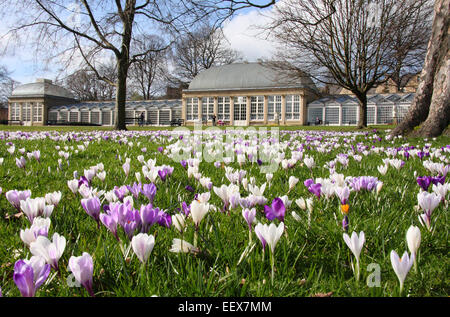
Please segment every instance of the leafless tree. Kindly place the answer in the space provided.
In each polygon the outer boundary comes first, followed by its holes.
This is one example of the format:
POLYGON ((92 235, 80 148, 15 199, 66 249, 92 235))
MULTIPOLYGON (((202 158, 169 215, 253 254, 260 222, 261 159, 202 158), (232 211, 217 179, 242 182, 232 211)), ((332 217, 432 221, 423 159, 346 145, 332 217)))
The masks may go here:
POLYGON ((396 21, 397 26, 393 29, 392 34, 393 39, 390 46, 385 49, 392 50, 392 54, 394 59, 394 65, 389 78, 395 83, 397 92, 402 90, 405 80, 412 74, 417 74, 422 70, 426 54, 428 41, 431 35, 431 31, 433 11, 433 1, 429 0, 405 0, 411 2, 407 10, 403 11, 401 15, 397 16, 396 21))
POLYGON ((140 95, 145 100, 151 99, 153 97, 164 90, 168 71, 168 52, 169 48, 160 36, 143 36, 137 40, 138 42, 135 46, 138 51, 148 51, 148 53, 137 62, 132 65, 130 69, 130 83, 135 94, 140 95))
MULTIPOLYGON (((109 100, 113 100, 115 92, 114 87, 102 80, 98 79, 97 75, 88 68, 84 68, 76 71, 68 76, 58 81, 59 84, 72 92, 77 100, 84 101, 109 100)), ((115 78, 114 73, 115 69, 107 66, 99 67, 99 71, 103 76, 107 76, 109 78, 115 78)))
POLYGON ((208 24, 205 24, 188 33, 175 43, 174 54, 175 76, 184 82, 189 82, 200 72, 213 66, 229 64, 242 60, 241 54, 227 46, 227 41, 221 28, 214 27, 208 24))
POLYGON ((336 82, 340 86, 349 90, 358 98, 360 110, 359 114, 358 127, 367 127, 367 94, 370 89, 376 86, 390 76, 395 68, 396 58, 400 58, 397 52, 404 51, 407 56, 413 49, 408 43, 403 42, 397 43, 398 47, 392 49, 396 39, 394 35, 405 28, 407 22, 413 22, 403 17, 406 11, 417 10, 419 2, 424 8, 426 1, 367 0, 288 0, 276 7, 274 19, 266 28, 279 43, 281 48, 277 56, 278 62, 273 63, 276 67, 293 71, 303 75, 305 71, 319 82, 328 83, 336 82))
POLYGON ((11 76, 11 72, 4 66, 0 66, 0 106, 7 106, 8 102, 8 98, 11 94, 14 89, 20 84, 19 82, 14 80, 11 76))

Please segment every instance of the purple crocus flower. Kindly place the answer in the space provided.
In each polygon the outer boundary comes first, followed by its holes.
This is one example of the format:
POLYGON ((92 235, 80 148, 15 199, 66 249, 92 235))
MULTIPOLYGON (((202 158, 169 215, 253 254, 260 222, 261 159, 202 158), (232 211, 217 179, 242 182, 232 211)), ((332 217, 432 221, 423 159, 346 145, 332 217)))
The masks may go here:
POLYGON ((130 241, 133 237, 134 231, 140 227, 142 223, 139 211, 135 209, 128 203, 123 204, 118 204, 117 210, 119 217, 119 223, 125 233, 130 241))
POLYGON ((143 184, 134 182, 132 186, 127 185, 127 189, 132 193, 133 197, 137 199, 139 195, 139 194, 142 190, 142 185, 143 184))
POLYGON ((256 209, 254 208, 250 209, 246 208, 242 210, 242 215, 247 223, 249 228, 249 230, 250 232, 252 228, 252 224, 255 218, 256 214, 256 209))
POLYGON ((155 185, 152 183, 148 184, 144 184, 141 191, 143 195, 144 195, 149 199, 150 203, 153 203, 154 197, 156 194, 157 189, 155 185))
POLYGON ((89 181, 85 176, 81 176, 79 180, 78 181, 78 187, 82 187, 81 186, 83 183, 86 187, 90 187, 89 181))
POLYGON ((14 270, 13 279, 20 292, 23 297, 34 297, 37 290, 46 280, 50 272, 50 265, 45 263, 44 259, 38 256, 34 256, 27 260, 19 260, 15 263, 14 270))
POLYGON ((26 165, 26 160, 22 155, 19 160, 18 158, 14 159, 16 160, 16 164, 18 168, 22 168, 25 169, 26 165))
POLYGON ((189 206, 186 202, 182 202, 182 208, 184 213, 187 218, 190 213, 190 204, 189 206))
POLYGON ((100 214, 99 219, 100 217, 100 221, 104 224, 107 229, 111 231, 111 232, 118 241, 120 240, 117 233, 117 227, 119 219, 118 211, 117 207, 119 203, 112 203, 111 206, 106 205, 104 208, 105 212, 108 212, 105 214, 100 214))
POLYGON ((186 160, 181 160, 180 163, 183 167, 185 170, 187 168, 187 164, 188 165, 186 160))
POLYGON ((93 286, 93 278, 92 280, 93 272, 93 260, 90 254, 83 252, 82 256, 77 257, 73 256, 69 259, 69 269, 73 274, 75 278, 88 292, 90 296, 94 297, 93 286))
POLYGON ((158 150, 161 154, 163 152, 164 148, 162 147, 158 147, 158 150))
POLYGON ((423 176, 421 177, 417 177, 416 182, 417 180, 418 185, 425 191, 428 191, 428 189, 431 183, 431 177, 429 176, 423 176))
POLYGON ((313 184, 314 184, 314 180, 312 179, 308 179, 304 181, 304 185, 308 188, 313 184))
POLYGON ((348 187, 346 186, 342 187, 336 187, 335 189, 335 193, 339 198, 341 202, 341 205, 343 205, 347 204, 348 199, 350 195, 350 191, 348 187))
POLYGON ((253 208, 256 204, 256 200, 251 197, 248 197, 244 198, 240 198, 239 203, 243 210, 244 209, 249 209, 253 208))
POLYGON ((14 208, 16 208, 20 213, 20 201, 25 200, 31 196, 31 192, 30 190, 20 191, 15 190, 11 190, 7 192, 6 191, 5 195, 7 199, 11 204, 14 208))
POLYGON ((188 185, 184 188, 188 191, 194 193, 195 189, 194 191, 194 188, 189 185, 188 185))
POLYGON ((376 188, 377 185, 379 181, 376 177, 368 176, 361 176, 359 177, 355 177, 352 179, 350 184, 355 191, 359 191, 363 189, 370 191, 376 188))
POLYGON ((81 200, 81 204, 84 209, 88 215, 92 217, 97 222, 98 226, 100 226, 99 219, 101 207, 100 199, 96 196, 90 198, 84 199, 81 200))
POLYGON ((164 166, 162 169, 158 170, 158 174, 162 181, 165 181, 167 177, 171 175, 173 171, 173 167, 170 167, 164 166))
POLYGON ((311 184, 308 188, 308 192, 309 191, 313 194, 317 196, 319 198, 320 198, 321 192, 321 184, 319 183, 315 184, 311 184))
POLYGON ((161 226, 168 228, 170 228, 172 224, 172 219, 171 215, 167 213, 162 210, 161 209, 158 213, 158 224, 161 226))
POLYGON ((283 222, 284 220, 285 213, 286 209, 282 199, 277 197, 272 202, 271 206, 265 205, 264 207, 264 211, 266 215, 266 218, 272 221, 275 218, 283 222))
POLYGON ((422 160, 425 155, 426 154, 422 151, 418 151, 420 152, 417 152, 417 156, 422 160))
POLYGON ((157 208, 153 208, 152 204, 147 204, 149 205, 141 205, 140 210, 140 217, 142 225, 141 232, 143 233, 147 233, 151 226, 157 222, 158 222, 159 218, 159 209, 157 208))
POLYGON ((431 177, 431 183, 434 183, 432 184, 437 185, 439 183, 443 185, 444 185, 446 177, 446 175, 441 176, 431 177))
POLYGON ((125 196, 129 191, 126 185, 124 185, 119 187, 115 186, 114 189, 114 193, 119 200, 119 201, 123 201, 123 199, 125 196))
POLYGON ((164 181, 165 181, 167 175, 167 171, 164 169, 160 170, 158 170, 158 174, 161 180, 164 181))
POLYGON ((123 224, 122 227, 125 233, 131 242, 131 240, 132 238, 137 227, 138 227, 138 223, 136 221, 130 220, 123 224))
POLYGON ((344 215, 344 217, 342 221, 342 226, 345 232, 349 231, 348 230, 348 226, 349 224, 348 220, 348 216, 344 215))

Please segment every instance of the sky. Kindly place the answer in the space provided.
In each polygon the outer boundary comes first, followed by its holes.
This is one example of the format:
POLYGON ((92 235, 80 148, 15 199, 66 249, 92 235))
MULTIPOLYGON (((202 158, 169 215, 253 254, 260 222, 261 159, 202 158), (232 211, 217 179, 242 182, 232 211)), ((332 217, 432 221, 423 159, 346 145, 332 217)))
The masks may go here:
MULTIPOLYGON (((270 58, 275 49, 273 43, 265 39, 255 27, 256 24, 264 25, 268 19, 260 14, 262 10, 265 15, 270 14, 270 9, 263 10, 253 9, 247 9, 242 11, 224 24, 223 27, 224 33, 229 42, 231 48, 241 52, 244 60, 251 62, 256 61, 261 58, 270 58)), ((0 64, 6 66, 11 73, 11 77, 15 80, 23 84, 33 82, 38 78, 46 78, 54 80, 58 75, 58 68, 62 68, 56 62, 47 67, 42 63, 40 58, 30 49, 23 47, 22 49, 18 48, 4 56, 0 57, 0 64)))

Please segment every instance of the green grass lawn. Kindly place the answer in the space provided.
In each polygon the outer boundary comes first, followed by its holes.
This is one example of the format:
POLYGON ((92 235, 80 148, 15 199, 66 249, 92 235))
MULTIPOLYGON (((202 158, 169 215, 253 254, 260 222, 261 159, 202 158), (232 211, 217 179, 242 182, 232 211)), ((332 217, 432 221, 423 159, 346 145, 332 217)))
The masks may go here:
MULTIPOLYGON (((183 201, 189 204, 194 200, 194 194, 184 188, 189 185, 198 193, 207 192, 193 177, 189 178, 182 165, 157 150, 160 146, 166 148, 178 139, 155 135, 153 127, 130 127, 130 131, 119 137, 105 140, 101 137, 111 133, 109 128, 75 127, 23 127, 7 126, 0 129, 10 133, 23 131, 26 136, 47 134, 46 138, 31 140, 25 138, 1 139, 0 156, 4 158, 0 171, 0 284, 4 297, 21 296, 13 280, 14 264, 17 260, 32 257, 29 249, 20 239, 20 230, 31 227, 25 216, 15 217, 16 211, 6 199, 5 194, 8 190, 31 190, 33 199, 54 191, 62 191, 62 200, 51 216, 50 237, 56 232, 64 236, 67 244, 59 264, 59 273, 52 270, 47 280, 37 291, 37 296, 89 296, 82 287, 69 287, 68 258, 87 252, 92 255, 94 262, 93 286, 96 296, 253 296, 300 297, 332 292, 332 296, 399 296, 398 280, 391 266, 390 252, 395 249, 399 255, 408 250, 405 235, 411 224, 421 228, 422 239, 418 255, 418 272, 411 269, 406 278, 402 296, 449 296, 448 211, 443 202, 433 211, 434 231, 429 233, 418 221, 417 196, 419 189, 415 176, 430 175, 418 157, 411 157, 399 171, 391 166, 385 176, 376 170, 384 158, 392 158, 385 149, 399 147, 407 143, 423 149, 428 142, 434 150, 450 144, 450 137, 441 137, 431 140, 398 138, 386 141, 383 130, 390 126, 371 127, 356 136, 354 127, 282 127, 283 130, 323 130, 330 134, 317 135, 321 140, 308 140, 302 135, 292 137, 282 134, 282 142, 305 144, 304 154, 314 158, 316 165, 311 171, 300 161, 291 169, 278 168, 264 194, 270 204, 274 198, 287 195, 292 202, 285 215, 285 231, 275 249, 274 283, 271 283, 271 269, 268 249, 263 253, 261 244, 253 231, 251 239, 255 245, 250 253, 241 260, 241 255, 249 244, 249 231, 239 207, 228 212, 210 211, 200 224, 197 243, 201 251, 198 255, 169 252, 174 238, 181 238, 193 244, 195 229, 191 218, 187 220, 186 231, 181 235, 176 229, 153 225, 148 232, 155 236, 155 246, 147 263, 143 267, 132 250, 125 257, 117 240, 102 224, 98 229, 96 222, 82 209, 80 194, 74 195, 66 185, 76 170, 81 177, 83 170, 102 162, 107 175, 104 183, 94 176, 92 186, 100 190, 111 191, 117 186, 134 184, 136 171, 142 173, 142 165, 136 158, 142 154, 146 160, 156 158, 156 164, 174 166, 174 173, 164 182, 158 180, 154 206, 174 215, 183 201), (357 144, 385 148, 377 153, 371 152, 359 162, 350 157, 348 167, 337 164, 336 172, 348 176, 375 176, 384 183, 379 195, 369 191, 352 192, 349 201, 349 233, 364 231, 367 240, 361 253, 361 279, 356 281, 351 267, 354 256, 344 242, 339 199, 335 196, 328 200, 313 196, 302 183, 308 178, 329 177, 329 172, 324 165, 357 144), (26 169, 17 168, 15 161, 22 147, 27 152, 40 149, 41 161, 27 160, 26 169), (314 199, 310 225, 307 220, 307 213, 299 208, 294 201, 301 197, 314 199), (379 268, 380 284, 374 287, 367 286, 367 278, 372 279, 374 265, 379 268), (131 159, 131 171, 127 178, 122 168, 126 157, 131 159), (301 181, 289 192, 288 180, 292 174, 301 181), (318 152, 319 143, 327 141, 337 145, 318 152), (70 157, 58 164, 60 150, 70 153, 70 157), (57 135, 71 135, 71 140, 57 140, 57 135), (11 141, 16 147, 13 155, 7 152, 11 141), (77 148, 89 140, 84 151, 77 148), (294 219, 292 211, 300 216, 300 222, 294 219), (373 128, 383 140, 374 138, 373 128), (346 132, 341 135, 332 132, 346 132)), ((223 168, 216 168, 213 163, 201 162, 199 171, 216 185, 229 184, 223 168)), ((266 181, 266 176, 260 172, 258 165, 247 163, 240 167, 236 161, 228 166, 247 171, 246 178, 254 177, 258 187, 266 181)), ((265 218, 263 206, 257 206, 257 220, 262 223, 271 223, 265 218)), ((222 200, 211 190, 210 203, 220 209, 222 200)), ((133 201, 135 209, 149 201, 141 195, 133 201)), ((121 240, 125 247, 130 244, 123 231, 118 229, 121 240)), ((240 185, 242 198, 249 193, 240 185)), ((291 149, 285 148, 286 158, 290 158, 291 149)), ((449 159, 449 153, 441 152, 444 158, 449 159)))

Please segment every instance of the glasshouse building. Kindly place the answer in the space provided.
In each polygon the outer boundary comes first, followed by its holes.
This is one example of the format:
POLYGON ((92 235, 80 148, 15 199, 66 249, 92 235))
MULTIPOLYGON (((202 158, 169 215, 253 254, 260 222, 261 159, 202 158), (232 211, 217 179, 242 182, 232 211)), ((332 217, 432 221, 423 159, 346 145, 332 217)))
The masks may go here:
POLYGON ((195 122, 210 123, 214 113, 219 124, 242 126, 268 124, 295 125, 302 125, 306 123, 306 114, 307 102, 314 100, 316 88, 311 79, 306 75, 300 78, 294 78, 261 63, 238 63, 210 68, 198 74, 191 82, 188 89, 184 90, 182 98, 183 104, 183 119, 188 124, 194 124, 195 122))
MULTIPOLYGON (((133 126, 142 123, 146 125, 162 125, 183 124, 192 125, 196 123, 212 125, 213 115, 218 125, 246 126, 253 125, 309 125, 318 123, 328 125, 356 125, 359 117, 358 101, 353 95, 347 94, 329 95, 325 97, 319 97, 315 85, 307 75, 293 81, 291 76, 283 76, 272 68, 260 63, 240 63, 210 68, 200 73, 192 80, 188 88, 182 91, 182 99, 166 99, 142 101, 126 101, 126 123, 133 126)), ((114 101, 102 101, 78 102, 70 92, 46 79, 38 79, 36 82, 19 86, 12 93, 8 101, 8 120, 9 124, 34 125, 97 125, 112 126, 115 122, 114 101)), ((368 124, 387 124, 401 121, 407 112, 414 98, 414 93, 369 94, 367 112, 368 124)))
MULTIPOLYGON (((16 88, 12 93, 9 99, 9 110, 8 119, 11 124, 34 125, 63 125, 67 124, 100 125, 112 126, 115 122, 115 101, 78 102, 69 91, 52 83, 52 81, 47 79, 39 79, 34 83, 22 85, 16 88)), ((126 101, 126 119, 128 124, 133 125, 137 125, 142 113, 144 116, 144 124, 159 125, 169 125, 172 120, 177 119, 181 119, 181 99, 174 99, 172 100, 126 101)))
MULTIPOLYGON (((312 124, 319 120, 324 124, 333 125, 356 125, 359 117, 359 110, 358 101, 356 97, 352 95, 334 95, 316 100, 308 104, 308 123, 312 124)), ((399 94, 380 94, 368 95, 367 108, 367 124, 390 124, 401 121, 405 116, 414 97, 414 93, 399 94)))
MULTIPOLYGON (((114 101, 106 101, 104 102, 84 102, 75 104, 54 106, 50 107, 48 111, 48 124, 59 124, 63 122, 88 124, 103 125, 107 126, 114 125, 115 121, 114 101)), ((130 125, 138 125, 142 113, 143 115, 143 124, 148 125, 170 125, 172 120, 181 118, 181 100, 162 100, 140 101, 126 101, 126 122, 130 125)))

